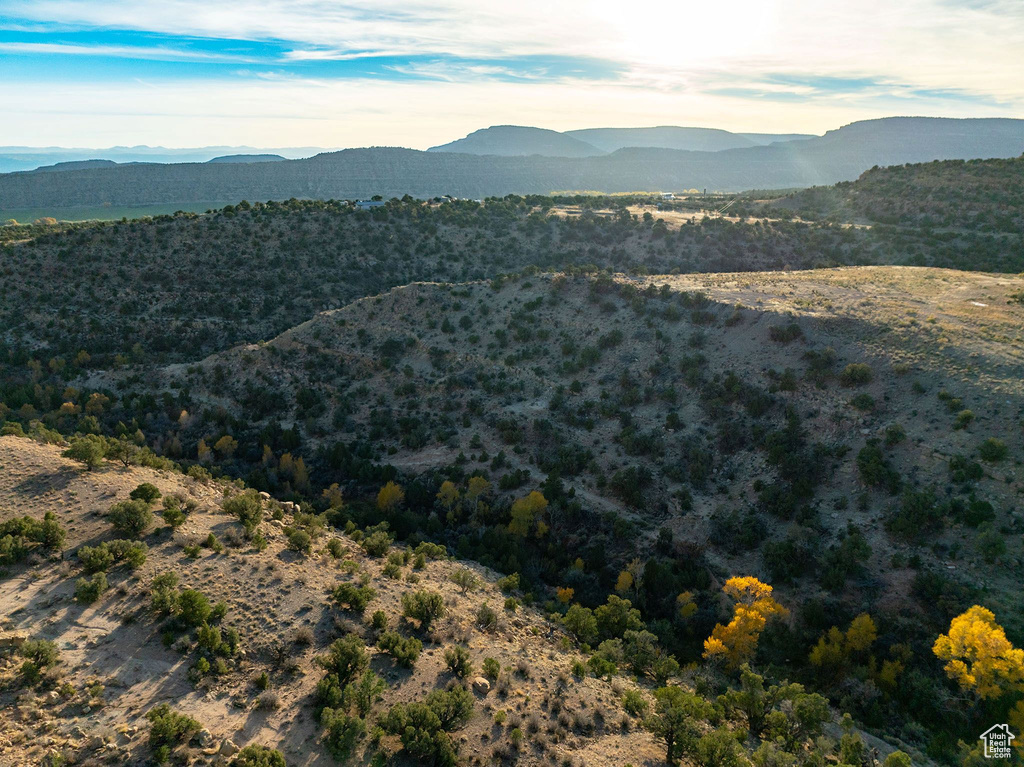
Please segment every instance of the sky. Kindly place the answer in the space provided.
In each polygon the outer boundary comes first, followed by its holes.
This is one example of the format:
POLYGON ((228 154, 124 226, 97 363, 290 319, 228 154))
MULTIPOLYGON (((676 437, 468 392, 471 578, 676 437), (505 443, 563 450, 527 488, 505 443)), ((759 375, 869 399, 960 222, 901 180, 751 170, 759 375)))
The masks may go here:
POLYGON ((896 115, 967 117, 1024 117, 1024 0, 730 0, 726 2, 629 0, 267 0, 256 4, 227 0, 0 0, 0 145, 99 147, 142 144, 178 147, 214 145, 351 147, 402 146, 423 149, 491 125, 516 124, 556 129, 674 125, 714 127, 737 131, 820 133, 857 120, 896 115))

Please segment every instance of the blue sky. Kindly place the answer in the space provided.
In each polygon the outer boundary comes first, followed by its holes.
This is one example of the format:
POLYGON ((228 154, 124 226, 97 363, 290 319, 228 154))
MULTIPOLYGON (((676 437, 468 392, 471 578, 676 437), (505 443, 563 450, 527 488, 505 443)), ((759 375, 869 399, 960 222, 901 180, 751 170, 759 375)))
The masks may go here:
POLYGON ((29 0, 0 0, 0 92, 7 118, 0 122, 0 144, 103 146, 116 144, 298 146, 404 145, 422 149, 492 124, 529 124, 561 130, 584 127, 680 124, 753 131, 821 132, 852 121, 894 114, 1024 117, 1024 3, 1020 0, 856 0, 738 0, 714 5, 703 1, 520 0, 514 4, 483 0, 308 0, 260 2, 29 0))

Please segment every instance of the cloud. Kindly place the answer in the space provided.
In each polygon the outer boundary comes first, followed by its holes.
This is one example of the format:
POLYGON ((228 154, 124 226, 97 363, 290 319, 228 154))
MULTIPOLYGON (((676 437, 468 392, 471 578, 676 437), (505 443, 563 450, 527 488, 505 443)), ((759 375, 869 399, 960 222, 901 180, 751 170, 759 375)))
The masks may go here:
MULTIPOLYGON (((813 0, 736 0, 720 4, 664 0, 519 0, 515 3, 444 0, 266 0, 258 10, 243 0, 0 0, 0 50, 7 55, 0 90, 14 117, 0 125, 0 141, 31 140, 41 131, 60 140, 61 131, 132 132, 133 140, 198 136, 200 143, 233 140, 240 124, 264 113, 276 146, 286 130, 292 143, 337 145, 383 141, 421 147, 443 142, 485 125, 511 121, 564 129, 597 125, 700 124, 746 130, 822 131, 853 120, 900 112, 954 116, 1024 115, 1024 88, 1020 53, 1024 48, 1024 4, 1018 0, 863 0, 850 4, 813 0), (41 115, 57 104, 84 119, 49 125, 41 115), (134 79, 158 84, 161 103, 149 108, 134 79), (101 112, 107 103, 124 114, 104 126, 101 112), (63 56, 81 60, 73 68, 57 64, 63 56), (133 107, 139 98, 136 118, 122 119, 133 107)), ((266 129, 246 123, 244 140, 255 144, 266 129)))
POLYGON ((249 57, 196 51, 182 50, 164 47, 97 45, 81 45, 62 43, 18 42, 0 42, 0 52, 27 54, 50 54, 78 56, 106 57, 185 62, 189 61, 242 63, 257 60, 249 57))

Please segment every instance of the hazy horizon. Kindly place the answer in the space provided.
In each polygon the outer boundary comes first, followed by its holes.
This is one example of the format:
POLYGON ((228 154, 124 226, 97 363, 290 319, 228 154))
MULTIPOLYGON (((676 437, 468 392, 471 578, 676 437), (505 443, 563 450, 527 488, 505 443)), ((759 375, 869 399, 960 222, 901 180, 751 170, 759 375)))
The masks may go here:
POLYGON ((1024 5, 1010 0, 911 0, 898 6, 874 0, 852 7, 798 0, 744 1, 724 8, 661 2, 519 2, 515 8, 481 6, 467 0, 329 3, 318 0, 267 3, 256 13, 236 0, 210 5, 184 0, 156 4, 78 0, 0 0, 1 95, 10 112, 0 128, 0 145, 85 147, 158 146, 347 147, 385 145, 425 149, 494 124, 530 125, 562 131, 582 128, 675 125, 720 128, 737 132, 820 133, 855 121, 895 115, 955 117, 1024 117, 1020 53, 1024 48, 1024 5))

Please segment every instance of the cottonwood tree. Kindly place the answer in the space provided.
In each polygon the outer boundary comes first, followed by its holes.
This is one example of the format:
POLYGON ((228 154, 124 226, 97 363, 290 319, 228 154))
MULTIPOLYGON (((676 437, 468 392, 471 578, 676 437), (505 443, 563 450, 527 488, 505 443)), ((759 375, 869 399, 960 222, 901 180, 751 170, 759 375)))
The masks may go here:
POLYGON ((772 598, 772 587, 752 577, 735 577, 728 580, 723 587, 723 592, 735 602, 732 620, 727 625, 717 624, 711 636, 704 643, 704 658, 710 660, 723 660, 729 669, 735 669, 754 656, 760 635, 770 617, 786 615, 786 609, 772 598))

